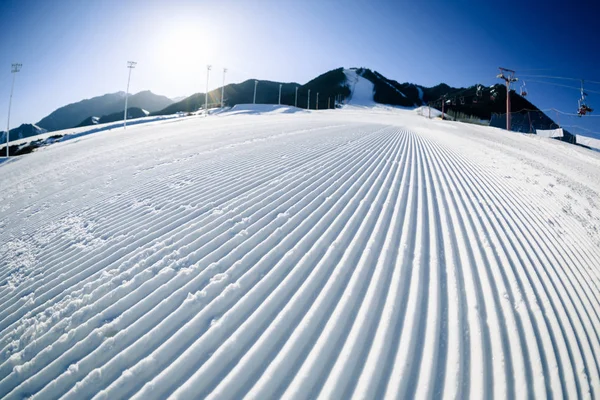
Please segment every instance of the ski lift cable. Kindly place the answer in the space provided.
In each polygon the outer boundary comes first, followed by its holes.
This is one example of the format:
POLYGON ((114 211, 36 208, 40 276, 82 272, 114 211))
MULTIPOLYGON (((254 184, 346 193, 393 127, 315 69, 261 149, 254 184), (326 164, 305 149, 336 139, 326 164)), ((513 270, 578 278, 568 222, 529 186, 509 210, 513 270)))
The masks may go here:
MULTIPOLYGON (((544 75, 532 75, 522 74, 519 76, 523 77, 528 78, 526 77, 534 78, 555 79, 568 80, 577 81, 581 81, 582 79, 580 78, 561 77, 544 75)), ((600 81, 595 81, 591 80, 583 79, 585 83, 598 84, 600 84, 600 81)))
MULTIPOLYGON (((556 109, 551 109, 554 111, 563 115, 574 116, 579 116, 579 114, 575 113, 569 113, 561 111, 556 109)), ((586 118, 592 117, 593 118, 599 118, 600 116, 600 115, 586 115, 586 118)))
MULTIPOLYGON (((532 82, 537 83, 550 85, 567 88, 572 89, 579 91, 581 91, 581 87, 578 87, 560 84, 551 82, 547 82, 534 80, 529 79, 528 82, 532 82)), ((587 89, 585 89, 586 93, 591 93, 600 94, 600 91, 596 91, 587 89)))
POLYGON ((514 70, 521 72, 526 71, 524 72, 533 71, 549 71, 556 70, 556 68, 549 68, 531 69, 525 69, 517 68, 514 70))
POLYGON ((600 135, 600 132, 597 132, 581 126, 577 125, 562 125, 562 127, 567 128, 574 128, 582 130, 587 132, 596 134, 600 135))
POLYGON ((520 74, 520 76, 524 77, 535 78, 554 79, 567 80, 580 81, 581 79, 572 78, 566 77, 560 77, 545 75, 536 75, 520 74))

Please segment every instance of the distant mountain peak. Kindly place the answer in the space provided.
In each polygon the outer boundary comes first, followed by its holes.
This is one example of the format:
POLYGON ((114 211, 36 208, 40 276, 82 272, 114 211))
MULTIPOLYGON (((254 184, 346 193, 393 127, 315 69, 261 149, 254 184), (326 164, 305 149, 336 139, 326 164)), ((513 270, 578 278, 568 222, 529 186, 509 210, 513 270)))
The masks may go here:
MULTIPOLYGON (((61 107, 39 121, 37 125, 49 131, 53 131, 75 127, 79 125, 84 121, 91 121, 91 116, 104 116, 113 114, 123 110, 124 106, 124 99, 127 94, 123 91, 110 93, 84 100, 61 107)), ((158 111, 173 103, 173 101, 164 96, 154 94, 149 90, 145 90, 128 96, 128 106, 143 109, 152 112, 158 111)))

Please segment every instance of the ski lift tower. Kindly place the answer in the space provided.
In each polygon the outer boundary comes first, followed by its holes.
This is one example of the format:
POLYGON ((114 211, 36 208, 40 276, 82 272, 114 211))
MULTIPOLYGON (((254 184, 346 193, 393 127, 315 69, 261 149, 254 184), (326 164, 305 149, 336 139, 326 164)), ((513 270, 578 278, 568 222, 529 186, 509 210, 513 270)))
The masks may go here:
POLYGON ((519 80, 514 77, 516 71, 500 67, 500 74, 497 75, 497 78, 504 80, 506 84, 507 90, 507 130, 510 131, 511 129, 511 116, 510 111, 511 113, 510 98, 510 84, 519 80))

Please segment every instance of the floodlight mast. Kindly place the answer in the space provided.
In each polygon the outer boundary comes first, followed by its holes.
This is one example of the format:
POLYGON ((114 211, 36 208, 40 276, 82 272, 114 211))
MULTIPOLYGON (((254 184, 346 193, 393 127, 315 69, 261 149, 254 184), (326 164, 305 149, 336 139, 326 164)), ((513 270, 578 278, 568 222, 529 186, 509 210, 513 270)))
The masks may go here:
POLYGON ((136 66, 137 62, 132 61, 128 61, 127 64, 127 68, 129 69, 127 86, 125 103, 124 116, 124 129, 126 129, 127 114, 128 100, 130 81, 132 69, 136 66))
POLYGON ((258 80, 255 80, 254 94, 253 97, 253 104, 256 104, 256 94, 257 90, 258 80))
POLYGON ((297 103, 298 91, 299 87, 297 86, 295 89, 295 101, 294 106, 297 107, 297 103))
POLYGON ((227 72, 227 68, 224 68, 223 71, 223 81, 221 97, 221 108, 224 108, 224 94, 225 80, 225 76, 227 72))
POLYGON ((278 104, 281 105, 281 98, 282 84, 279 84, 279 93, 278 104))
POLYGON ((11 72, 13 76, 10 95, 7 122, 7 127, 6 150, 6 156, 8 159, 9 155, 9 146, 10 126, 10 118, 11 106, 13 94, 14 86, 16 75, 20 70, 23 64, 19 63, 13 63, 11 66, 11 72))
POLYGON ((206 83, 205 102, 205 117, 208 116, 208 93, 209 77, 209 73, 212 67, 211 65, 207 65, 207 76, 206 83))

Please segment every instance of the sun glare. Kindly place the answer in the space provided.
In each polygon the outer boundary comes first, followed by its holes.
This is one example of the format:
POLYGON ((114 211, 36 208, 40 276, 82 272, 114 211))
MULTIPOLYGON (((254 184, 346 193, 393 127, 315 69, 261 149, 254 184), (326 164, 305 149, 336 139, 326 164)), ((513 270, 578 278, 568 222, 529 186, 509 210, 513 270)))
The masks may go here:
POLYGON ((206 64, 212 62, 220 56, 216 51, 215 40, 208 40, 206 33, 206 25, 202 28, 195 26, 190 23, 180 23, 170 25, 159 41, 156 49, 158 62, 162 69, 170 70, 174 68, 181 72, 192 71, 197 71, 206 64))

